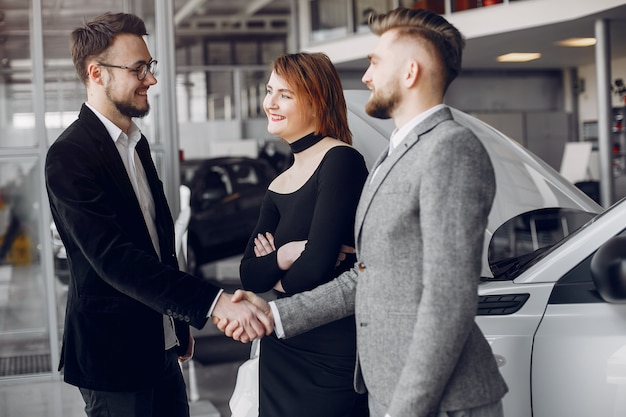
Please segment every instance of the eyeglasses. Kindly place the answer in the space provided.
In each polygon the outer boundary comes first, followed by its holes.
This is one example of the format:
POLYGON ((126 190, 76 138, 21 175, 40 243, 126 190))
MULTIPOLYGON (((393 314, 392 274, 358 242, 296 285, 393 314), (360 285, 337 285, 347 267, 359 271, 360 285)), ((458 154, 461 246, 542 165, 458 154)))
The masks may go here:
POLYGON ((98 65, 106 67, 123 69, 127 69, 131 71, 136 73, 137 79, 140 81, 144 80, 148 72, 154 75, 156 71, 157 65, 157 60, 152 59, 147 63, 142 64, 136 67, 137 68, 132 68, 127 66, 123 66, 113 65, 102 63, 98 63, 98 65))

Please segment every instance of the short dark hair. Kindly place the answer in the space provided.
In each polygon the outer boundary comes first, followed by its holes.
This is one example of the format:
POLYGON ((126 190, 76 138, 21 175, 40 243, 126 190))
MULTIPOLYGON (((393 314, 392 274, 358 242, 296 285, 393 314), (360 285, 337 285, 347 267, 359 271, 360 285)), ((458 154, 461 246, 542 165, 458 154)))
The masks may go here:
POLYGON ((93 21, 85 23, 84 26, 75 29, 71 35, 71 40, 70 49, 75 68, 79 78, 86 85, 88 76, 86 69, 86 64, 89 59, 103 55, 114 41, 116 35, 124 33, 141 36, 148 35, 144 21, 133 14, 119 13, 106 13, 96 17, 93 21))
POLYGON ((465 44, 465 40, 462 34, 450 23, 443 17, 436 13, 425 9, 412 9, 400 7, 383 14, 370 16, 369 26, 372 32, 380 36, 387 31, 395 29, 400 37, 416 38, 430 43, 440 57, 442 69, 446 74, 443 81, 444 93, 450 84, 460 73, 462 66, 462 55, 465 44))

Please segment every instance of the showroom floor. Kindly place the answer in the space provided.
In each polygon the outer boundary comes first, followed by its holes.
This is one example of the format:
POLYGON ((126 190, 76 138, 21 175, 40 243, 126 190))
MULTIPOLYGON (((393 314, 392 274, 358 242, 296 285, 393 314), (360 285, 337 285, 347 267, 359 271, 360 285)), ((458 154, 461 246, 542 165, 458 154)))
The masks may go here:
MULTIPOLYGON (((184 365, 183 370, 187 383, 192 417, 230 417, 228 404, 235 382, 238 367, 249 355, 249 346, 228 339, 209 323, 202 331, 193 330, 196 344, 193 366, 184 365)), ((0 378, 0 417, 84 417, 84 404, 78 389, 59 380, 54 380, 49 376, 32 378, 18 377, 6 379, 0 378)), ((238 271, 239 258, 229 258, 213 266, 213 270, 205 271, 206 276, 215 277, 226 290, 231 291, 237 286, 237 278, 232 276, 238 271)), ((32 348, 15 341, 12 346, 5 346, 1 349, 5 355, 9 349, 21 351, 32 348)), ((22 317, 29 316, 23 312, 31 310, 22 300, 19 304, 21 313, 10 315, 22 317)), ((47 360, 42 369, 50 369, 49 355, 45 355, 47 360)), ((24 284, 27 280, 17 279, 12 281, 24 284)))

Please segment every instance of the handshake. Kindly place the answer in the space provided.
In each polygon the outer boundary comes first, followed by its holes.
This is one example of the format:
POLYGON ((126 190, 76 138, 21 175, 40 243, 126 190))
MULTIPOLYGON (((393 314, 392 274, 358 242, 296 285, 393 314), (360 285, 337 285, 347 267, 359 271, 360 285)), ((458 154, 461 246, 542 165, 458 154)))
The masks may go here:
POLYGON ((262 298, 251 292, 241 290, 237 290, 234 294, 222 293, 219 298, 212 313, 212 321, 225 335, 243 343, 246 343, 270 334, 274 331, 274 318, 269 304, 262 298))

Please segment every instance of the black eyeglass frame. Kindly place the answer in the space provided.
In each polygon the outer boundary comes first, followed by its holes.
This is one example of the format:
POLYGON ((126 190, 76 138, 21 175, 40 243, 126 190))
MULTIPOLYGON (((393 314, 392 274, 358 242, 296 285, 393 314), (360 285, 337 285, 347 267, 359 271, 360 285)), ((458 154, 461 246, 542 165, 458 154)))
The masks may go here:
POLYGON ((124 69, 128 69, 130 71, 135 72, 138 80, 140 81, 144 80, 149 71, 152 75, 155 75, 157 65, 158 61, 154 59, 152 59, 148 62, 140 65, 135 68, 130 67, 126 66, 113 65, 99 62, 98 65, 105 67, 124 69))

